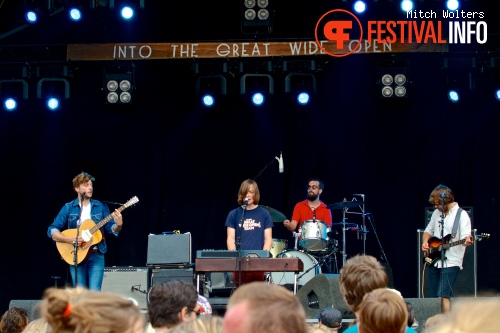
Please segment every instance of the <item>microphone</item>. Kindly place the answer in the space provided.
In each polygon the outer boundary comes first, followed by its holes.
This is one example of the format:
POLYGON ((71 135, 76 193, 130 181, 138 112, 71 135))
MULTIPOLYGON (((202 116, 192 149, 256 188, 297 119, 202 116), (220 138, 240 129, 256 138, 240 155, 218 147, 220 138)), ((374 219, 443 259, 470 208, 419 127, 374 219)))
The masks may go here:
POLYGON ((443 191, 441 195, 441 196, 444 200, 445 196, 445 192, 443 191))
POLYGON ((245 206, 245 208, 248 204, 248 198, 244 198, 243 202, 243 206, 245 206))
POLYGON ((284 171, 284 164, 282 154, 280 151, 280 158, 276 157, 274 158, 278 161, 279 165, 279 173, 283 173, 284 171))

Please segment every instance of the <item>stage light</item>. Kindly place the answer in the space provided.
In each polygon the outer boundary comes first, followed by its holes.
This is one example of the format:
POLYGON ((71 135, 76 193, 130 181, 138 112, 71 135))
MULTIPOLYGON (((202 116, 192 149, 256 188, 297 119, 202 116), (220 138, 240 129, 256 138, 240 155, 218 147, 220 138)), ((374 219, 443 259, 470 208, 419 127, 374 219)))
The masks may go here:
POLYGON ((297 98, 297 102, 301 105, 305 105, 309 103, 310 97, 309 93, 305 92, 302 92, 298 94, 297 98))
POLYGON ((407 92, 409 82, 407 77, 408 73, 408 62, 404 60, 384 60, 378 62, 379 84, 380 97, 385 99, 392 98, 404 98, 408 97, 407 92))
POLYGON ((262 93, 258 92, 257 92, 253 94, 251 100, 253 104, 257 106, 261 106, 264 103, 265 99, 264 95, 262 93))
POLYGON ((135 15, 135 11, 133 7, 131 6, 125 5, 127 6, 123 6, 120 10, 120 17, 125 20, 128 21, 132 20, 133 19, 135 15))
POLYGON ((363 14, 366 10, 366 3, 363 1, 359 0, 354 2, 353 7, 354 11, 359 14, 363 14))
POLYGON ((500 100, 500 89, 497 89, 495 92, 495 97, 499 102, 500 100))
POLYGON ((447 0, 446 3, 446 8, 451 11, 457 10, 460 6, 460 4, 458 0, 447 0))
POLYGON ((27 82, 23 79, 10 79, 6 80, 0 80, 0 99, 2 102, 4 109, 8 111, 12 111, 16 110, 19 106, 21 101, 28 99, 28 86, 27 82))
POLYGON ((104 90, 106 97, 106 104, 128 104, 132 103, 132 93, 134 89, 134 66, 109 66, 104 69, 104 90))
POLYGON ((83 13, 81 8, 73 5, 71 5, 68 10, 68 16, 71 21, 75 22, 79 22, 81 21, 83 17, 83 13))
POLYGON ((406 13, 407 12, 413 10, 414 6, 414 5, 413 1, 409 0, 402 0, 400 4, 400 7, 402 11, 406 13))
POLYGON ((263 104, 266 98, 266 95, 270 95, 274 94, 274 80, 272 76, 268 74, 261 74, 247 73, 242 76, 240 80, 240 94, 244 95, 248 93, 251 94, 251 99, 253 104, 259 106, 263 104))
POLYGON ((249 34, 266 34, 272 32, 272 10, 269 5, 269 0, 244 0, 242 8, 241 29, 242 33, 249 34))
POLYGON ((451 102, 456 103, 460 101, 460 95, 458 91, 451 89, 453 90, 449 90, 447 94, 448 97, 451 102))
POLYGON ((217 104, 218 101, 222 100, 223 96, 227 94, 227 87, 226 78, 221 74, 215 74, 213 75, 202 75, 197 77, 196 82, 196 92, 197 96, 201 96, 200 100, 202 105, 206 107, 212 107, 217 104))
POLYGON ((54 111, 60 108, 60 102, 59 98, 55 97, 49 97, 46 102, 46 105, 49 110, 54 111))
POLYGON ((10 111, 14 111, 17 107, 17 101, 13 98, 6 98, 4 102, 4 106, 5 110, 10 111))

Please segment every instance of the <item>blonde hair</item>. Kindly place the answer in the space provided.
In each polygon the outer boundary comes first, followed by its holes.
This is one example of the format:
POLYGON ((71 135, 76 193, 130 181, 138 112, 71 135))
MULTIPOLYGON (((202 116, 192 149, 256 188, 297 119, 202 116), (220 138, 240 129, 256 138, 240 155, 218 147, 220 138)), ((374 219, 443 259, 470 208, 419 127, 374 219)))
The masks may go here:
POLYGON ((50 288, 45 291, 40 307, 40 312, 52 329, 51 333, 56 333, 64 331, 69 331, 79 333, 121 333, 125 332, 138 321, 145 322, 144 316, 141 314, 140 310, 133 302, 113 293, 91 291, 81 288, 76 288, 60 289, 50 288))
POLYGON ((22 332, 23 333, 43 333, 47 332, 48 323, 47 322, 44 318, 37 318, 39 319, 32 320, 25 328, 22 332))
POLYGON ((474 298, 476 299, 458 301, 454 303, 447 317, 442 320, 438 325, 432 328, 432 333, 467 333, 471 332, 492 333, 497 333, 500 325, 500 319, 498 315, 500 311, 500 300, 497 298, 474 298))
POLYGON ((375 333, 379 332, 390 333, 401 333, 406 331, 408 316, 407 305, 401 296, 389 289, 381 288, 372 291, 364 296, 362 303, 360 304, 358 318, 360 331, 364 333, 375 333))
POLYGON ((383 266, 377 261, 375 257, 367 255, 358 255, 346 261, 340 272, 339 278, 340 290, 351 310, 356 312, 365 294, 375 289, 387 287, 388 281, 388 276, 383 266))
POLYGON ((305 311, 299 300, 288 290, 281 285, 269 284, 265 282, 252 282, 238 287, 229 299, 227 306, 228 310, 241 303, 246 303, 248 307, 248 312, 246 318, 249 324, 250 332, 257 333, 265 332, 272 333, 295 333, 303 333, 307 332, 307 328, 305 311))
POLYGON ((176 326, 168 332, 172 333, 221 333, 223 328, 223 318, 218 316, 209 315, 205 315, 194 320, 190 320, 182 323, 176 326))

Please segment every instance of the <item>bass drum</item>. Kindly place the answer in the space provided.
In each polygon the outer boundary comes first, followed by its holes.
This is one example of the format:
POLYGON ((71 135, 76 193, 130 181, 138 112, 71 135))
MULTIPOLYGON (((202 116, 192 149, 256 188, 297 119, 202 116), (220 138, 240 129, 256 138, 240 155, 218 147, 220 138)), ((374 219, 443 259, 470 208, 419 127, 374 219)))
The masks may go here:
MULTIPOLYGON (((297 281, 298 285, 302 286, 317 275, 321 273, 321 269, 318 264, 317 260, 313 257, 301 251, 293 250, 289 250, 291 251, 286 251, 279 254, 277 258, 299 258, 303 262, 304 266, 304 272, 299 272, 298 276, 304 275, 299 279, 297 281), (304 274, 308 269, 308 272, 304 274), (310 270, 309 269, 315 267, 310 270)), ((273 283, 282 285, 289 284, 294 284, 295 274, 294 272, 271 272, 271 275, 273 283)))

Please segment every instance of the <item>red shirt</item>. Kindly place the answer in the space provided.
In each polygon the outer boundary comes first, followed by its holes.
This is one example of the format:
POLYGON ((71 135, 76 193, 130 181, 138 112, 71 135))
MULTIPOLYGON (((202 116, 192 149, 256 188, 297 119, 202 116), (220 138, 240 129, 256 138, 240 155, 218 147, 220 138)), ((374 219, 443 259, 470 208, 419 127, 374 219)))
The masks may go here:
POLYGON ((298 222, 297 227, 300 227, 304 221, 309 220, 313 220, 315 210, 315 219, 325 222, 329 226, 331 227, 332 221, 331 211, 327 207, 322 201, 320 204, 314 211, 308 204, 308 200, 304 200, 296 204, 293 212, 292 219, 298 222))

